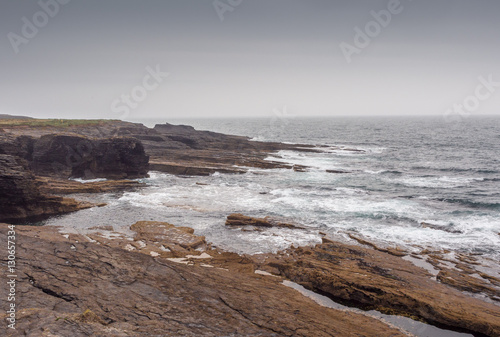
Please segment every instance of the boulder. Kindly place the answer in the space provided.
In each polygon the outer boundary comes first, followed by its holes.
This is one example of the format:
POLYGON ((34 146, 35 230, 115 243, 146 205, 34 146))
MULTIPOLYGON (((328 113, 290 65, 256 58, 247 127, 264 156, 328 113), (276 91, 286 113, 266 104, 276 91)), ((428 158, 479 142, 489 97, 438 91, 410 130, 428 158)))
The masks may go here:
POLYGON ((185 252, 200 249, 204 250, 208 247, 205 238, 206 237, 194 235, 194 229, 187 227, 177 227, 171 224, 165 222, 147 221, 140 221, 131 226, 131 229, 137 233, 135 240, 137 241, 150 242, 157 242, 167 248, 172 252, 185 252))
POLYGON ((295 225, 281 222, 276 220, 269 217, 261 218, 256 218, 243 215, 238 213, 235 213, 228 216, 225 225, 228 226, 243 226, 266 227, 277 227, 292 228, 303 229, 303 228, 295 225))

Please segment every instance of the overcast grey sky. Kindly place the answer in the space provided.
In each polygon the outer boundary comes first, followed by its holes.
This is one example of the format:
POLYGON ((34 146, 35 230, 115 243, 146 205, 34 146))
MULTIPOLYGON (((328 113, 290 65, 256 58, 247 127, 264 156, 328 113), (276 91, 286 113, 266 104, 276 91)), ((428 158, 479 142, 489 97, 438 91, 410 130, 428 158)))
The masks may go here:
POLYGON ((199 0, 46 0, 34 1, 0 0, 0 112, 41 117, 114 118, 259 117, 269 116, 273 110, 287 107, 288 113, 299 116, 443 114, 455 104, 466 103, 472 113, 500 114, 500 85, 483 85, 490 77, 500 83, 500 0, 400 0, 398 7, 395 0, 199 0), (170 75, 147 75, 157 69, 170 75), (378 22, 372 11, 379 14, 378 22))

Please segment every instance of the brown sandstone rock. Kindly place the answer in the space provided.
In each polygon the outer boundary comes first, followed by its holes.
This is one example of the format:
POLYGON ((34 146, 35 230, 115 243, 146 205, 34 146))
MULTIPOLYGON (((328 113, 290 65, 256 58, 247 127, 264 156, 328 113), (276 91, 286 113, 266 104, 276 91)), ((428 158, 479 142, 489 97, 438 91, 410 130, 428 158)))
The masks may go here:
MULTIPOLYGON (((52 240, 32 237, 30 227, 17 226, 17 323, 15 332, 5 329, 5 312, 0 312, 1 326, 6 336, 200 336, 214 337, 227 336, 309 336, 313 337, 338 336, 404 336, 403 334, 378 320, 361 315, 321 307, 296 291, 279 284, 279 279, 267 276, 178 264, 168 260, 95 244, 69 242, 60 235, 52 240)), ((0 242, 6 242, 6 226, 0 226, 0 242)), ((0 287, 0 295, 4 299, 6 287, 0 287)), ((0 280, 5 285, 5 274, 1 273, 0 280)), ((0 260, 5 263, 6 257, 2 253, 0 260)), ((40 232, 48 229, 43 227, 36 229, 40 232)))
POLYGON ((277 221, 269 217, 263 218, 256 218, 243 215, 238 213, 235 213, 228 216, 225 225, 228 226, 244 226, 267 227, 282 227, 289 228, 304 229, 298 226, 277 221))
POLYGON ((441 268, 438 275, 437 274, 437 279, 444 284, 446 284, 463 291, 474 293, 481 293, 486 294, 493 298, 500 298, 500 291, 494 287, 490 285, 490 283, 480 278, 473 277, 453 269, 445 268, 441 268))
POLYGON ((43 193, 60 194, 89 193, 98 193, 115 192, 127 190, 128 191, 136 189, 146 185, 137 181, 131 180, 113 180, 81 183, 77 181, 47 177, 39 177, 35 178, 40 182, 40 189, 43 193))
POLYGON ((177 227, 171 224, 165 222, 145 221, 141 221, 132 225, 131 229, 137 233, 136 240, 145 240, 153 242, 157 242, 174 252, 182 250, 186 250, 188 251, 198 249, 206 250, 207 244, 204 237, 194 235, 194 229, 187 227, 177 227))
POLYGON ((345 301, 361 307, 418 318, 434 324, 440 324, 490 336, 500 336, 500 307, 465 295, 457 290, 435 281, 427 271, 388 253, 362 247, 327 241, 325 243, 311 247, 290 249, 278 255, 266 255, 252 257, 260 269, 272 271, 302 285, 311 290, 327 294, 338 301, 345 301))
POLYGON ((356 236, 351 233, 348 233, 348 236, 352 239, 363 245, 366 245, 375 249, 379 251, 386 252, 392 255, 399 256, 405 256, 409 254, 403 250, 402 249, 397 247, 395 248, 387 247, 389 248, 381 248, 377 246, 377 245, 373 243, 363 239, 356 236))

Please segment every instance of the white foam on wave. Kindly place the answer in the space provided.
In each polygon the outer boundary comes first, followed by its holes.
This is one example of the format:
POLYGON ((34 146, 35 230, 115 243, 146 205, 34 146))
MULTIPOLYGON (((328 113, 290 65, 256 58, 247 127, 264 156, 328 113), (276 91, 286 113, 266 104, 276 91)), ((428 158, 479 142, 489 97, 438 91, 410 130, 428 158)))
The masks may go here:
MULTIPOLYGON (((485 253, 487 256, 499 258, 500 254, 497 249, 500 245, 500 237, 497 233, 499 225, 499 221, 495 217, 491 216, 480 217, 478 216, 472 216, 467 218, 451 219, 454 224, 453 229, 460 229, 463 233, 454 233, 441 230, 402 223, 395 225, 388 225, 381 222, 370 221, 370 219, 349 219, 344 223, 337 223, 336 226, 358 233, 370 241, 384 244, 390 246, 396 245, 407 248, 411 251, 419 250, 423 248, 438 249, 446 249, 452 251, 458 251, 479 253, 485 253)), ((447 226, 450 224, 444 220, 432 220, 432 223, 439 225, 447 226)))
POLYGON ((290 206, 302 212, 329 212, 345 214, 364 215, 375 217, 381 214, 389 216, 394 215, 407 217, 412 216, 417 217, 428 210, 413 201, 405 199, 390 199, 386 200, 377 198, 368 197, 366 191, 358 189, 339 188, 332 191, 314 191, 314 197, 295 189, 291 189, 275 190, 271 192, 275 197, 271 202, 286 206, 290 206), (323 194, 321 198, 316 197, 320 194, 323 194))
POLYGON ((343 194, 348 195, 367 195, 368 193, 367 191, 362 189, 356 188, 339 187, 335 189, 338 191, 343 194))
POLYGON ((342 170, 341 164, 338 159, 334 157, 331 153, 308 153, 304 152, 284 151, 280 151, 275 155, 267 156, 266 160, 274 161, 298 165, 306 166, 324 171, 324 170, 335 169, 342 170))
POLYGON ((476 215, 463 216, 459 217, 450 217, 448 222, 453 223, 454 227, 462 232, 467 235, 473 235, 476 233, 480 233, 491 234, 498 242, 500 245, 500 235, 497 234, 500 228, 500 219, 493 215, 476 215))
POLYGON ((377 175, 388 171, 385 170, 380 170, 376 171, 370 170, 364 170, 365 173, 377 175))
POLYGON ((300 231, 300 233, 296 230, 272 228, 261 232, 241 232, 237 235, 238 241, 236 242, 227 242, 226 245, 228 245, 237 252, 255 254, 265 252, 277 252, 286 249, 292 245, 299 246, 303 246, 321 243, 321 238, 315 231, 300 231), (246 246, 244 250, 240 250, 242 246, 246 246))
POLYGON ((68 179, 71 180, 82 183, 89 183, 98 182, 107 181, 107 179, 106 178, 102 178, 90 179, 86 180, 81 178, 72 178, 68 179))
MULTIPOLYGON (((242 232, 225 228, 224 219, 229 213, 240 212, 252 216, 276 215, 291 219, 305 226, 326 229, 332 233, 354 231, 372 240, 410 248, 414 246, 481 251, 494 252, 500 245, 500 238, 497 234, 500 222, 493 214, 462 216, 448 215, 430 205, 423 203, 421 198, 410 199, 385 197, 379 193, 341 184, 346 175, 329 174, 319 169, 300 173, 287 169, 266 170, 252 169, 245 175, 215 175, 208 177, 182 177, 156 172, 150 172, 150 177, 143 180, 148 186, 139 190, 127 192, 116 196, 112 195, 107 207, 95 211, 108 217, 114 209, 118 212, 131 210, 132 214, 122 216, 139 220, 150 218, 192 227, 226 249, 246 253, 261 251, 274 251, 286 248, 292 244, 303 245, 316 242, 319 236, 311 231, 288 231, 281 229, 267 229, 263 232, 242 232), (452 222, 452 229, 459 230, 463 233, 451 233, 430 228, 423 228, 418 224, 423 221, 447 227, 452 222)), ((328 154, 316 154, 287 152, 282 160, 287 161, 294 158, 302 164, 316 160, 316 166, 336 163, 338 159, 328 154)), ((480 178, 466 177, 408 177, 445 186, 471 183, 480 178)), ((71 223, 71 214, 59 222, 71 223)), ((98 222, 99 217, 88 212, 88 216, 98 222)))
POLYGON ((336 145, 330 145, 330 147, 316 147, 315 149, 326 152, 342 155, 350 155, 354 154, 358 155, 367 154, 380 154, 386 151, 388 149, 385 147, 372 146, 352 145, 338 144, 336 145))
POLYGON ((250 141, 259 142, 264 142, 269 141, 269 139, 263 136, 258 136, 251 138, 250 141))
MULTIPOLYGON (((197 178, 189 178, 181 179, 176 177, 172 179, 171 184, 165 184, 161 186, 155 186, 139 191, 127 192, 122 195, 119 200, 121 202, 127 202, 136 207, 155 208, 172 207, 188 209, 199 212, 220 212, 243 208, 254 209, 258 209, 264 207, 268 202, 269 195, 259 193, 265 192, 265 188, 257 183, 232 183, 221 180, 213 183, 201 186, 196 184, 197 178)), ((216 175, 213 179, 218 179, 216 175)))
POLYGON ((462 187, 467 186, 474 182, 483 181, 485 178, 475 177, 454 177, 444 176, 436 177, 438 176, 428 177, 409 176, 391 180, 390 182, 396 182, 407 186, 414 187, 441 188, 449 188, 462 187))

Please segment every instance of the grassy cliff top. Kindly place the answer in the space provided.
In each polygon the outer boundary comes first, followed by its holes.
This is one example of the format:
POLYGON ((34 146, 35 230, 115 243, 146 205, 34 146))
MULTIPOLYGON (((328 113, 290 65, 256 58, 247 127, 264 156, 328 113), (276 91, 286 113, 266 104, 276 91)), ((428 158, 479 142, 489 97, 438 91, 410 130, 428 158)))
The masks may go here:
POLYGON ((0 127, 15 127, 19 126, 34 127, 60 127, 83 126, 87 126, 108 124, 119 121, 117 120, 106 120, 102 119, 96 120, 74 119, 0 119, 0 127))

